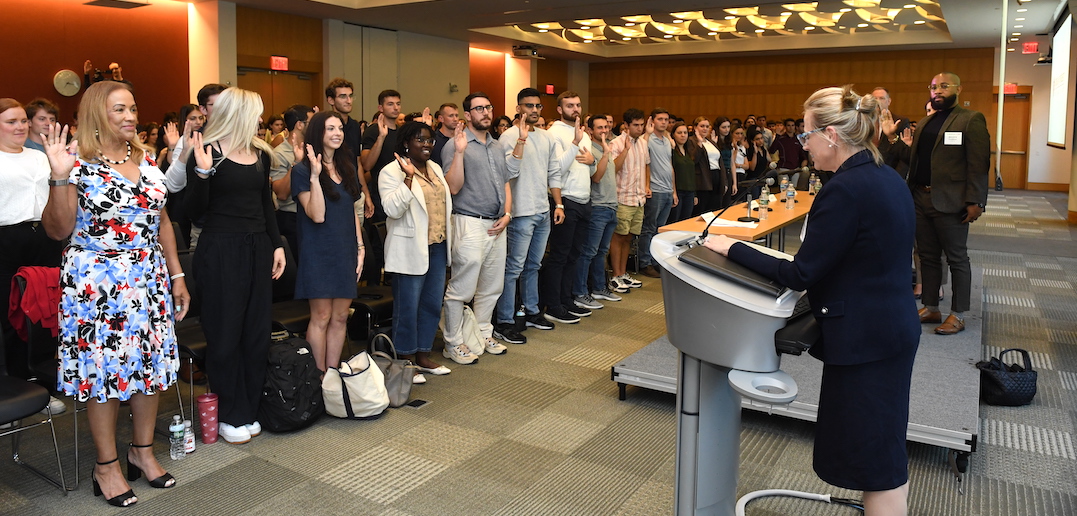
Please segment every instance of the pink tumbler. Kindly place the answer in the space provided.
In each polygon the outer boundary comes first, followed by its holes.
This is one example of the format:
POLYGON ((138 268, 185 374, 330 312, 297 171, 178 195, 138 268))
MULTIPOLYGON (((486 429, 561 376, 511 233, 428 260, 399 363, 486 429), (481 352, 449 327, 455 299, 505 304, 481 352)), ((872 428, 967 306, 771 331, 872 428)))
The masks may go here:
POLYGON ((204 444, 210 444, 216 442, 218 438, 218 396, 214 393, 206 393, 197 397, 197 402, 201 432, 201 439, 204 444))

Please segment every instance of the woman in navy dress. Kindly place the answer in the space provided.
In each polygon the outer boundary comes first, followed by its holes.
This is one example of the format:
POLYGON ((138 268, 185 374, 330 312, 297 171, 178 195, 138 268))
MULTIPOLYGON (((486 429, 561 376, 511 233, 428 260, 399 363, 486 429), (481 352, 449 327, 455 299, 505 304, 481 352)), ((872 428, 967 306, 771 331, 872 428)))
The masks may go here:
POLYGON ((338 367, 346 335, 346 323, 365 254, 361 231, 353 204, 361 196, 355 158, 344 143, 343 120, 337 112, 322 112, 314 115, 305 132, 306 150, 302 161, 292 168, 291 179, 292 196, 300 206, 297 212, 297 230, 301 255, 297 275, 295 299, 309 299, 311 316, 306 335, 320 370, 338 367))
POLYGON ((814 469, 824 481, 845 488, 863 491, 867 515, 905 514, 908 490, 906 440, 911 374, 921 332, 915 302, 909 288, 908 256, 912 249, 915 227, 913 203, 909 189, 894 170, 885 165, 874 144, 876 101, 871 95, 859 96, 847 87, 817 90, 805 103, 806 133, 799 136, 804 148, 812 153, 817 168, 836 172, 812 205, 802 246, 792 262, 771 257, 725 236, 709 236, 706 246, 792 289, 807 290, 814 316, 818 320, 823 338, 809 352, 824 363, 814 454, 814 469))

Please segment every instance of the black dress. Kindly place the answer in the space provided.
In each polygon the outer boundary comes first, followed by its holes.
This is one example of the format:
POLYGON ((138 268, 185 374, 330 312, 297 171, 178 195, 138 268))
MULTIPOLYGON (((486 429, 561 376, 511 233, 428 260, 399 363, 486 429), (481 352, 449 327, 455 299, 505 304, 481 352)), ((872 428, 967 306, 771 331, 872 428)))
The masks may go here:
POLYGON ((297 227, 300 246, 300 254, 295 291, 295 299, 352 299, 356 294, 357 243, 354 204, 355 199, 339 184, 329 181, 337 194, 337 200, 332 200, 325 195, 325 218, 323 223, 316 223, 306 214, 298 197, 301 192, 310 192, 310 170, 304 162, 292 167, 291 181, 292 195, 297 203, 297 227))

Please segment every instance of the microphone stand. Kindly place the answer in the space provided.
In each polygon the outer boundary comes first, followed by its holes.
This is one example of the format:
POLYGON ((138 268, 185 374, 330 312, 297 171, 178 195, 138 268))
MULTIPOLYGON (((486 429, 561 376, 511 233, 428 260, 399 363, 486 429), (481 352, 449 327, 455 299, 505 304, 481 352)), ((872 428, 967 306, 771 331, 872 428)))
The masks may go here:
MULTIPOLYGON (((725 213, 731 207, 740 200, 735 197, 730 204, 717 213, 710 221, 698 237, 691 238, 677 243, 678 247, 687 244, 691 247, 701 244, 708 235, 709 229, 715 220, 725 213)), ((749 197, 751 189, 768 179, 772 181, 777 175, 777 171, 771 168, 765 174, 758 178, 740 193, 738 193, 738 197, 742 195, 749 197)), ((758 222, 758 219, 752 218, 752 221, 758 222)), ((750 200, 747 207, 750 211, 750 200)))

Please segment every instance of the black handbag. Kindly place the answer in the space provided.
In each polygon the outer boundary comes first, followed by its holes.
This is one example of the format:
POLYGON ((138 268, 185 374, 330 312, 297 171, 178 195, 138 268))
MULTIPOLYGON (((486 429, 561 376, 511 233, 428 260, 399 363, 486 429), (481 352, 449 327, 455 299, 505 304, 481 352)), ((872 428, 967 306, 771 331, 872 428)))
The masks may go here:
POLYGON ((993 357, 988 361, 980 361, 975 365, 981 372, 981 397, 984 402, 991 405, 1012 406, 1020 406, 1030 404, 1037 392, 1037 372, 1032 369, 1030 355, 1025 349, 1012 348, 1002 351, 998 357, 993 357), (1022 354, 1024 366, 1016 364, 1006 364, 1004 360, 1005 354, 1015 352, 1022 354))

